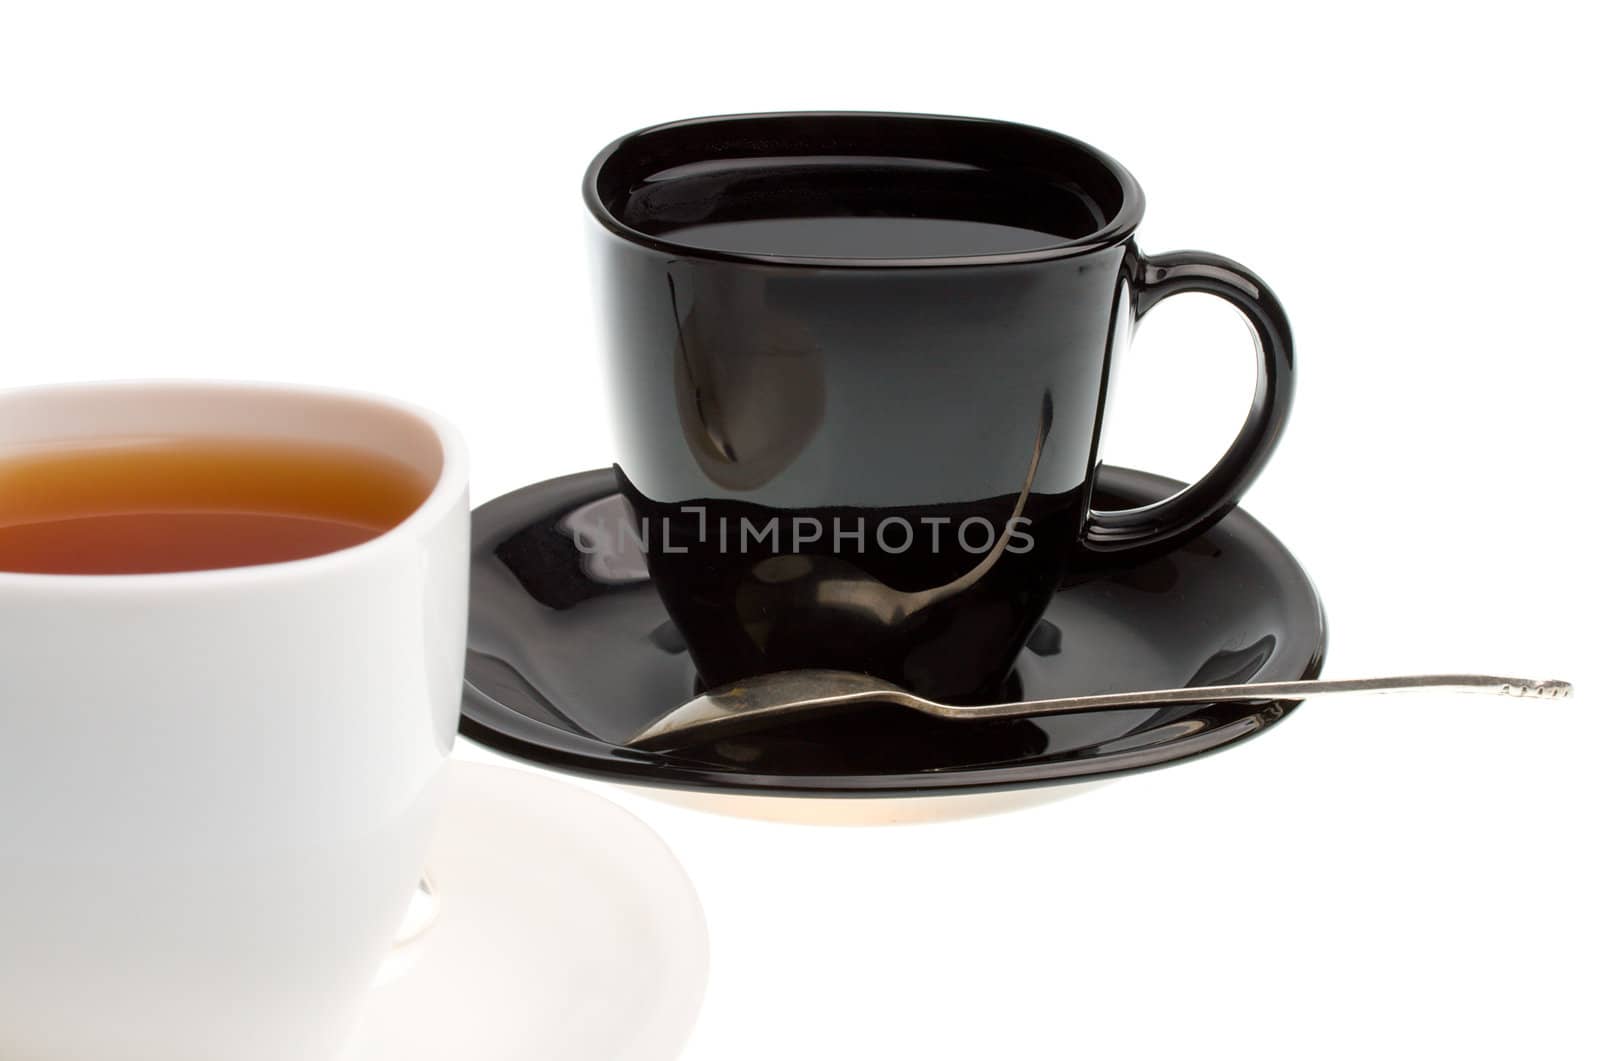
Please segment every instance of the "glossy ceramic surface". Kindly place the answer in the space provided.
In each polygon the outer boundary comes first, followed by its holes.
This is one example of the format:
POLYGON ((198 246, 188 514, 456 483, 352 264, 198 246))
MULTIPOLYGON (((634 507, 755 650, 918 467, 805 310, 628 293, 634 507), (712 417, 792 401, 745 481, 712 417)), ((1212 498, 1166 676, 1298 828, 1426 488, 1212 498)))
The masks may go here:
POLYGON ((0 1057, 45 1061, 120 1058, 168 1061, 324 1061, 343 1043, 417 887, 457 722, 466 624, 468 517, 465 445, 453 429, 427 414, 380 399, 295 387, 224 383, 155 382, 75 385, 0 393, 0 450, 121 437, 272 439, 340 445, 386 454, 433 485, 414 514, 369 542, 305 559, 228 569, 123 575, 0 574, 0 1057))
POLYGON ((599 280, 622 480, 656 586, 704 677, 715 685, 770 670, 817 667, 869 672, 922 695, 960 703, 993 698, 1060 581, 1100 567, 1107 553, 1173 548, 1226 514, 1272 450, 1290 407, 1293 356, 1287 321, 1260 278, 1233 262, 1201 253, 1144 256, 1131 241, 1144 206, 1138 185, 1122 166, 1090 146, 1049 131, 997 121, 905 114, 795 113, 705 118, 646 129, 611 144, 589 168, 584 196, 597 221, 599 280), (1181 495, 1136 511, 1098 512, 1089 503, 1113 364, 1143 312, 1177 291, 1209 292, 1240 308, 1261 342, 1256 398, 1246 425, 1214 471, 1181 495))
POLYGON ((594 793, 523 770, 455 762, 448 767, 440 826, 428 856, 428 873, 438 892, 438 914, 432 925, 396 953, 369 997, 354 1043, 339 1061, 530 1061, 667 1061, 678 1056, 695 1022, 707 980, 708 940, 700 903, 686 874, 661 839, 635 817, 594 793))
MULTIPOLYGON (((576 545, 588 528, 622 506, 613 472, 597 470, 530 486, 484 505, 474 512, 472 594, 462 732, 475 740, 539 765, 620 781, 709 791, 798 795, 883 796, 967 792, 1100 778, 1171 763, 1236 743, 1283 719, 1292 703, 1208 705, 988 723, 950 723, 891 708, 872 708, 665 754, 618 747, 623 740, 697 690, 696 671, 635 547, 584 553, 576 545)), ((1004 689, 1008 699, 1314 676, 1320 671, 1326 635, 1319 599, 1307 577, 1286 549, 1251 517, 1237 510, 1189 544, 1142 562, 1104 564, 1058 585, 1004 689)), ((1103 469, 1096 504, 1118 510, 1170 495, 1181 485, 1157 476, 1109 467, 1103 469)))

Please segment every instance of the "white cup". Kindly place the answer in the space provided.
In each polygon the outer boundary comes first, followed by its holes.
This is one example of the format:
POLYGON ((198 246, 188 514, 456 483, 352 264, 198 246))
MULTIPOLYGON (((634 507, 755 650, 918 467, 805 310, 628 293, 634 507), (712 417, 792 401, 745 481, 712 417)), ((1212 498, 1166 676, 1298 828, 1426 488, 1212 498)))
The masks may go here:
POLYGON ((465 640, 469 517, 464 445, 453 428, 425 412, 376 398, 268 385, 152 382, 61 386, 0 393, 0 454, 32 444, 138 435, 301 440, 356 447, 400 461, 426 476, 433 488, 411 517, 365 544, 301 560, 210 571, 107 576, 0 573, 0 1060, 28 1061, 322 1061, 340 1052, 417 886, 458 717, 465 640))

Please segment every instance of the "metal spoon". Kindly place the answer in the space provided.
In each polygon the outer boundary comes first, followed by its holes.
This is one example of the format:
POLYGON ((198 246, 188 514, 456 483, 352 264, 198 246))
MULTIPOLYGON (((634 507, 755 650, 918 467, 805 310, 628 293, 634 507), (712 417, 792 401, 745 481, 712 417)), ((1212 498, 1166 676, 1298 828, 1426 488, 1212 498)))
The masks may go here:
POLYGON ((630 748, 659 749, 762 728, 767 725, 868 702, 896 704, 929 715, 954 721, 1013 718, 1167 705, 1304 699, 1320 695, 1430 690, 1558 699, 1571 695, 1573 686, 1564 681, 1454 674, 1332 680, 1309 680, 1195 687, 1080 696, 978 706, 949 705, 919 697, 891 683, 859 673, 825 670, 793 670, 757 676, 701 694, 665 715, 626 742, 630 748))

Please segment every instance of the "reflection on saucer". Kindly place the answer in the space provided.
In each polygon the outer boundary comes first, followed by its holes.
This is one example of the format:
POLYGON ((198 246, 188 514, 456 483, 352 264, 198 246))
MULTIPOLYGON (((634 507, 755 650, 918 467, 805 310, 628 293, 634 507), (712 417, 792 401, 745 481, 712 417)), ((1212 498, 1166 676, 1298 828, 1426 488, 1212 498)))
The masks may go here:
MULTIPOLYGON (((620 554, 599 561, 576 546, 575 532, 619 506, 615 476, 606 469, 536 484, 483 505, 474 513, 472 599, 462 733, 478 742, 540 765, 620 782, 746 796, 846 796, 911 797, 1004 790, 1094 780, 1181 761, 1249 738, 1286 717, 1293 703, 1207 704, 986 722, 948 722, 877 704, 665 753, 626 748, 621 743, 698 691, 693 665, 647 574, 620 554)), ((1058 589, 1002 692, 1008 700, 1220 683, 1302 679, 1320 673, 1326 634, 1320 603, 1308 578, 1288 550, 1250 516, 1237 509, 1195 541, 1154 559, 1079 573, 1058 589)), ((1109 466, 1100 472, 1097 508, 1130 507, 1171 495, 1181 483, 1109 466)), ((831 809, 803 813, 837 820, 853 816, 831 809)), ((727 812, 772 814, 756 805, 727 812)), ((906 810, 917 821, 934 811, 906 810)))
POLYGON ((354 1042, 340 1061, 522 1061, 536 1057, 580 1061, 667 1061, 678 1056, 697 1016, 707 977, 708 943, 703 915, 691 884, 665 844, 639 820, 595 793, 520 769, 455 762, 450 763, 446 803, 427 869, 439 898, 432 922, 395 952, 374 989, 354 1042))

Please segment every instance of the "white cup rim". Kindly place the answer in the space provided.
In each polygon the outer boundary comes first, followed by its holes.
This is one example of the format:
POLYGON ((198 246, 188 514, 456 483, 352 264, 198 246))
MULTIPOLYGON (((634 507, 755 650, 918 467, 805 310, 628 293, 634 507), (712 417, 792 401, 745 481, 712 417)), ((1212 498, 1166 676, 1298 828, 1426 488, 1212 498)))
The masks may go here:
POLYGON ((170 572, 108 574, 73 574, 0 571, 0 592, 31 590, 89 592, 147 591, 153 588, 215 588, 300 577, 314 577, 331 569, 362 563, 439 522, 466 493, 468 475, 466 441, 451 423, 424 407, 384 395, 352 389, 274 381, 156 378, 57 383, 0 390, 0 407, 11 402, 53 398, 92 397, 107 394, 159 393, 201 396, 218 393, 341 401, 386 411, 415 421, 432 435, 440 450, 440 469, 425 499, 404 519, 366 542, 300 559, 228 567, 170 572))

